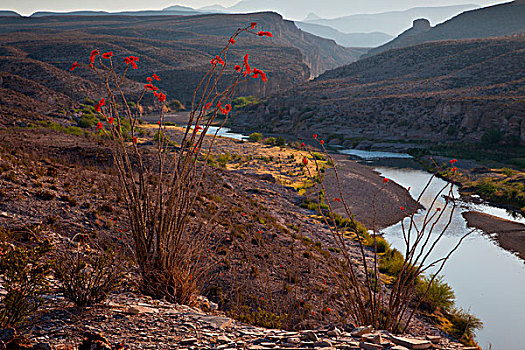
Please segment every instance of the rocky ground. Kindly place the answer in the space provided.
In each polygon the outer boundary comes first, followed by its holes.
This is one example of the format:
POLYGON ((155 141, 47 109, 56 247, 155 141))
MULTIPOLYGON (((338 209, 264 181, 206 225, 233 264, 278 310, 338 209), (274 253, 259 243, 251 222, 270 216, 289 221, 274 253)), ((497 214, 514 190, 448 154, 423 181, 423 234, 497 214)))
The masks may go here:
MULTIPOLYGON (((124 293, 113 297, 101 307, 86 309, 81 313, 63 300, 55 300, 40 323, 36 324, 21 342, 26 347, 9 345, 13 334, 5 330, 0 333, 3 342, 7 343, 7 349, 30 349, 32 344, 33 349, 94 349, 98 350, 116 348, 145 349, 262 349, 363 349, 367 350, 446 349, 470 349, 433 333, 413 335, 396 336, 384 331, 375 330, 370 327, 358 327, 351 324, 337 325, 328 325, 314 329, 298 331, 286 331, 275 329, 266 329, 237 322, 218 311, 204 313, 201 309, 154 300, 129 293, 124 293)), ((202 297, 201 304, 213 308, 218 307, 202 297)))

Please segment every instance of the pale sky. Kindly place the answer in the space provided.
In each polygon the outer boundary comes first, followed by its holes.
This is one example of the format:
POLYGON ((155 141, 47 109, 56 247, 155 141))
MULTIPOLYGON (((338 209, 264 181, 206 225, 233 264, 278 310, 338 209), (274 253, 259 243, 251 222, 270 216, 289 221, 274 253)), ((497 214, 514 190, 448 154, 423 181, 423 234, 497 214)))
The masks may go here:
MULTIPOLYGON (((78 10, 98 10, 111 11, 134 10, 158 10, 176 4, 197 8, 208 5, 219 4, 227 7, 236 4, 240 0, 157 0, 153 2, 142 0, 0 0, 0 10, 13 10, 23 15, 29 15, 36 11, 57 11, 62 12, 78 10)), ((511 1, 509 0, 415 0, 321 0, 301 0, 301 7, 311 7, 313 12, 317 11, 321 8, 333 8, 334 13, 340 16, 355 14, 356 13, 338 13, 337 9, 343 2, 346 6, 350 3, 354 3, 358 13, 362 13, 376 2, 384 11, 401 10, 417 6, 441 6, 463 4, 475 4, 483 6, 511 1)), ((280 0, 279 2, 285 6, 287 2, 296 2, 293 0, 280 0)), ((255 2, 261 4, 270 3, 265 0, 258 0, 255 2)), ((244 0, 246 1, 255 3, 253 0, 244 0)))

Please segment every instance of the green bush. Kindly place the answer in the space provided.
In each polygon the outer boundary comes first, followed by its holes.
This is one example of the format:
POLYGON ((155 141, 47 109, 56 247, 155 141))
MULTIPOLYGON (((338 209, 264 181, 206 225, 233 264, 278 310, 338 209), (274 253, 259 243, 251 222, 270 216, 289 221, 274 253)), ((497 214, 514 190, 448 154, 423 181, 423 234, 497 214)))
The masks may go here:
POLYGON ((258 142, 262 140, 262 134, 260 133, 253 133, 249 135, 249 141, 254 142, 258 142))
POLYGON ((376 247, 377 254, 378 253, 385 253, 390 250, 390 244, 383 237, 377 236, 375 238, 375 243, 373 237, 370 237, 367 241, 367 245, 373 248, 376 247))
POLYGON ((77 120, 77 126, 81 128, 91 128, 95 126, 99 121, 99 120, 96 116, 92 115, 84 114, 77 120))
POLYGON ((256 97, 252 96, 247 96, 245 97, 241 97, 235 98, 232 102, 232 107, 236 109, 243 109, 249 106, 253 106, 259 104, 260 102, 256 97))
POLYGON ((428 292, 425 297, 424 295, 427 289, 433 276, 423 276, 416 287, 416 291, 420 297, 423 297, 422 301, 423 305, 431 311, 435 311, 437 309, 448 311, 454 306, 455 297, 454 292, 450 286, 444 281, 442 276, 436 277, 430 286, 428 292))
POLYGON ((280 329, 284 320, 288 317, 286 314, 278 315, 272 312, 263 309, 259 307, 255 310, 250 309, 248 306, 244 305, 238 312, 232 313, 232 316, 238 320, 245 323, 271 329, 280 329))
POLYGON ((47 277, 50 271, 50 266, 46 257, 52 248, 50 241, 38 239, 33 232, 23 232, 27 236, 21 238, 21 234, 0 228, 0 284, 5 291, 0 297, 0 328, 15 327, 21 326, 27 323, 30 317, 39 311, 40 307, 44 304, 43 295, 48 292, 48 284, 47 277))
POLYGON ((393 276, 397 276, 401 270, 404 263, 404 257, 397 249, 392 249, 385 254, 380 261, 379 266, 379 271, 388 275, 393 276))
POLYGON ((445 327, 445 331, 465 345, 475 345, 474 338, 474 334, 475 330, 483 328, 483 322, 478 318, 472 315, 466 311, 462 309, 454 309, 447 313, 446 318, 450 323, 445 327))
POLYGON ((275 145, 277 146, 281 146, 281 147, 286 145, 286 141, 282 136, 278 136, 275 141, 275 145))
POLYGON ((227 164, 231 161, 231 156, 229 153, 225 153, 223 154, 219 154, 216 159, 216 160, 221 167, 225 168, 227 164))

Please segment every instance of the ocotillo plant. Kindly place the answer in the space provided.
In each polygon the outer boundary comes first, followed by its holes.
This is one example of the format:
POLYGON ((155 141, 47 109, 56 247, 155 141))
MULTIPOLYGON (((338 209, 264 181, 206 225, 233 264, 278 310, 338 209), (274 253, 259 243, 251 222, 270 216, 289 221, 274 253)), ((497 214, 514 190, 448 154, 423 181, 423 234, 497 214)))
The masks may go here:
MULTIPOLYGON (((446 183, 435 195, 421 222, 416 221, 417 206, 408 216, 408 226, 402 221, 401 232, 405 245, 404 260, 395 272, 393 285, 386 284, 380 270, 379 233, 374 229, 371 234, 365 233, 369 242, 365 244, 351 209, 344 197, 336 163, 325 147, 323 140, 314 135, 316 141, 333 167, 339 194, 333 201, 341 203, 347 218, 346 224, 341 226, 333 209, 332 200, 324 200, 322 195, 326 190, 317 159, 311 150, 307 150, 316 164, 317 176, 316 188, 318 209, 331 232, 333 240, 340 250, 341 254, 331 254, 329 265, 334 271, 335 279, 344 295, 347 310, 351 318, 360 325, 371 325, 376 329, 383 329, 395 332, 404 332, 429 290, 434 280, 442 270, 445 264, 471 231, 459 238, 455 245, 443 256, 437 259, 432 259, 432 254, 450 226, 457 203, 454 197, 452 183, 446 183), (426 290, 418 294, 415 288, 420 276, 431 268, 435 269, 426 290), (359 255, 358 260, 351 256, 350 251, 353 244, 357 244, 359 255), (354 240, 348 237, 347 231, 355 232, 356 236, 354 240), (438 199, 445 194, 446 201, 444 205, 439 203, 438 199), (328 206, 328 212, 321 210, 322 203, 328 206)), ((417 200, 418 203, 434 178, 433 175, 417 200)), ((457 160, 451 160, 452 171, 457 170, 454 165, 457 160)), ((383 181, 384 186, 388 185, 389 181, 386 177, 383 181)), ((304 163, 309 162, 305 156, 304 163)), ((401 206, 402 211, 407 210, 401 206)))
MULTIPOLYGON (((267 81, 266 75, 262 70, 250 67, 247 53, 243 61, 230 67, 227 55, 240 33, 249 33, 261 36, 273 36, 268 32, 255 32, 256 23, 236 30, 220 53, 211 59, 210 68, 195 88, 188 122, 179 147, 173 148, 166 135, 164 107, 166 96, 153 84, 162 78, 154 74, 148 79, 136 104, 129 103, 121 87, 128 69, 138 69, 139 58, 133 56, 125 57, 126 68, 121 74, 117 73, 112 52, 101 53, 96 49, 92 51, 89 59, 90 67, 104 82, 104 96, 95 107, 107 127, 101 121, 96 128, 110 136, 114 162, 129 215, 129 221, 134 240, 134 251, 142 279, 142 288, 145 293, 181 303, 192 304, 197 293, 199 282, 205 271, 201 260, 208 230, 203 226, 192 224, 190 213, 194 207, 201 188, 206 162, 199 163, 200 159, 208 157, 217 133, 210 138, 205 150, 203 142, 210 128, 220 114, 226 116, 222 126, 231 110, 231 100, 239 83, 252 78, 267 81), (159 103, 160 113, 154 147, 147 147, 139 142, 137 131, 140 114, 140 103, 147 92, 152 92, 159 103), (222 91, 219 82, 227 75, 234 76, 222 91)), ((76 61, 70 69, 74 70, 78 65, 76 61)))

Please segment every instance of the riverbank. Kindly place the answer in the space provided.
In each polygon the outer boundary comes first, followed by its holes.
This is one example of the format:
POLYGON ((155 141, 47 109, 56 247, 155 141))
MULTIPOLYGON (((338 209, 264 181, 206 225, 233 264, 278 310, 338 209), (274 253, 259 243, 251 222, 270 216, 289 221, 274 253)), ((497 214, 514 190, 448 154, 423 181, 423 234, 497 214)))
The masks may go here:
POLYGON ((496 234, 495 238, 502 248, 518 253, 521 258, 525 260, 525 225, 523 224, 502 219, 488 214, 473 211, 469 211, 462 214, 467 222, 469 227, 473 227, 479 229, 488 234, 496 234))
MULTIPOLYGON (((336 165, 343 195, 353 215, 369 229, 376 231, 390 226, 398 222, 415 211, 424 208, 413 199, 407 189, 392 181, 384 182, 383 178, 369 166, 363 165, 354 160, 350 160, 347 156, 337 155, 332 155, 336 165)), ((327 198, 340 198, 339 188, 334 169, 328 169, 325 176, 324 182, 327 198)), ((333 206, 336 213, 346 216, 342 203, 334 202, 333 206)))

